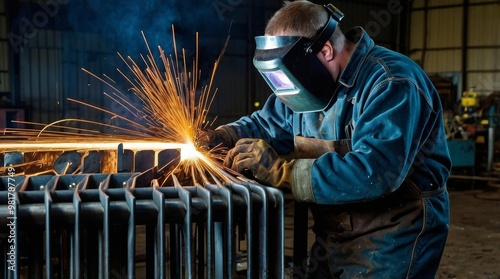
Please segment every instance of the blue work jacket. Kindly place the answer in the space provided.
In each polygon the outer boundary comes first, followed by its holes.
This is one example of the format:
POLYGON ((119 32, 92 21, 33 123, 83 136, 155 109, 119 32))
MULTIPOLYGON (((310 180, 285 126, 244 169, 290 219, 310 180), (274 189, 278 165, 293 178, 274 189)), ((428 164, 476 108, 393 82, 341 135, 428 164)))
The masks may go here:
POLYGON ((363 29, 358 27, 346 32, 346 38, 357 44, 348 63, 339 78, 334 100, 325 111, 306 113, 295 113, 277 98, 274 94, 269 97, 262 109, 227 125, 235 132, 238 138, 261 138, 271 144, 279 154, 286 154, 292 152, 294 147, 294 136, 298 135, 317 139, 332 140, 351 139, 352 151, 343 156, 335 152, 326 153, 316 159, 298 159, 295 168, 301 172, 295 176, 295 184, 302 188, 295 191, 297 200, 310 201, 320 204, 343 204, 374 200, 397 190, 405 179, 409 179, 423 191, 430 191, 444 186, 450 172, 451 162, 447 146, 442 111, 442 107, 438 93, 426 74, 415 62, 403 55, 374 44, 374 42, 363 29))

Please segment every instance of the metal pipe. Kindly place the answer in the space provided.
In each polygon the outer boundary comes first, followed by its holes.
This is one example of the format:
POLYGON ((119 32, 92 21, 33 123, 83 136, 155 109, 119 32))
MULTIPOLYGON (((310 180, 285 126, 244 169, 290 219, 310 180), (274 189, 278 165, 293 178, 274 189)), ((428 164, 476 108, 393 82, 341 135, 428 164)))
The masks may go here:
POLYGON ((463 16, 462 33, 462 86, 462 90, 466 90, 468 83, 467 85, 468 78, 467 73, 468 75, 468 44, 469 30, 468 32, 469 24, 469 9, 470 1, 468 0, 463 0, 463 13, 462 18, 463 16))
POLYGON ((103 217, 102 224, 103 228, 100 234, 102 241, 100 246, 102 250, 100 252, 101 256, 99 263, 100 268, 99 269, 99 277, 105 279, 109 279, 109 275, 110 269, 109 271, 110 259, 110 221, 110 198, 105 191, 107 185, 103 183, 99 189, 99 199, 101 203, 103 210, 103 217))
MULTIPOLYGON (((215 271, 214 269, 215 278, 232 278, 232 272, 235 268, 233 244, 234 243, 233 224, 233 210, 234 206, 233 201, 233 197, 227 188, 217 186, 209 184, 203 185, 209 190, 214 193, 214 197, 217 196, 221 197, 223 202, 227 205, 227 210, 220 216, 224 216, 223 220, 218 222, 214 221, 214 232, 215 260, 214 258, 215 266, 215 271)), ((214 213, 214 217, 219 215, 214 213)))
MULTIPOLYGON (((260 278, 268 278, 269 276, 268 256, 266 252, 268 243, 268 218, 267 220, 268 212, 268 203, 262 203, 259 212, 259 217, 258 222, 254 222, 258 225, 251 227, 258 232, 259 242, 259 246, 255 245, 254 247, 248 247, 248 249, 255 249, 254 255, 257 259, 260 258, 259 269, 261 271, 260 278)), ((243 183, 243 185, 247 186, 253 193, 259 195, 260 199, 264 201, 268 200, 267 192, 261 187, 252 187, 252 183, 243 183)), ((258 209, 255 206, 254 211, 258 209)))
POLYGON ((69 142, 57 142, 55 138, 54 140, 43 142, 21 141, 17 141, 14 143, 0 143, 0 153, 16 151, 21 151, 25 152, 34 151, 65 151, 72 150, 70 151, 79 150, 118 150, 119 146, 122 145, 124 149, 139 151, 142 150, 149 150, 160 151, 172 149, 178 149, 187 148, 189 144, 173 143, 154 141, 107 141, 103 140, 98 142, 83 142, 79 141, 69 142))
POLYGON ((52 246, 51 235, 52 230, 51 229, 51 212, 52 200, 49 189, 45 187, 44 192, 45 215, 45 239, 46 245, 45 262, 46 278, 49 279, 53 278, 52 267, 52 255, 51 251, 52 246))
POLYGON ((214 225, 212 207, 213 209, 213 204, 212 195, 210 191, 200 186, 195 187, 196 193, 205 203, 207 208, 206 215, 206 234, 205 238, 203 234, 204 230, 203 227, 203 223, 200 224, 200 230, 198 234, 199 242, 198 253, 206 253, 206 259, 202 258, 199 262, 198 273, 202 279, 204 273, 207 279, 214 278, 213 271, 213 267, 214 263, 213 258, 214 241, 213 234, 214 225), (206 244, 204 242, 204 239, 206 239, 206 244), (206 246, 206 250, 204 246, 206 246), (204 268, 206 265, 206 269, 204 268))
MULTIPOLYGON (((176 182, 174 187, 158 187, 158 180, 153 180, 150 187, 136 187, 135 182, 138 174, 118 174, 55 175, 40 177, 20 177, 16 184, 18 199, 16 213, 19 221, 18 226, 20 232, 31 231, 37 235, 47 232, 41 239, 46 241, 45 258, 45 271, 40 270, 48 279, 60 273, 71 278, 109 278, 118 274, 130 278, 137 276, 136 271, 135 245, 136 225, 146 225, 146 253, 151 252, 150 239, 154 239, 154 274, 151 273, 151 264, 147 261, 146 272, 152 278, 174 278, 181 277, 196 278, 233 278, 235 270, 235 219, 245 222, 240 228, 248 241, 247 276, 282 278, 284 274, 284 236, 283 196, 279 190, 248 183, 232 183, 225 185, 181 186, 176 182), (165 234, 170 228, 170 256, 166 257, 165 249, 166 245, 165 234), (192 231, 192 223, 199 224, 198 230, 192 231), (198 247, 194 247, 194 239, 198 240, 198 247), (268 252, 271 248, 274 253, 272 257, 268 252), (274 226, 279 227, 276 232, 272 230, 274 226), (52 261, 59 263, 51 267, 52 261), (116 234, 111 231, 124 232, 116 234)), ((0 203, 0 233, 7 226, 1 226, 9 214, 6 203, 0 203)), ((0 182, 0 201, 7 200, 7 190, 4 186, 6 180, 2 178, 0 182)), ((29 261, 35 260, 36 251, 29 255, 29 261)), ((38 278, 34 269, 29 271, 33 278, 38 278)), ((3 270, 5 277, 9 278, 7 271, 3 270)))
POLYGON ((246 187, 235 183, 230 183, 226 185, 235 192, 244 197, 247 206, 246 211, 246 219, 247 249, 247 275, 246 273, 247 278, 253 278, 253 269, 254 265, 253 260, 254 257, 252 248, 254 247, 254 236, 252 230, 252 223, 253 209, 250 190, 246 187))
MULTIPOLYGON (((449 4, 445 5, 436 5, 428 7, 429 10, 442 9, 446 9, 463 7, 463 4, 449 4)), ((494 5, 498 5, 498 1, 494 0, 496 1, 485 1, 481 2, 469 3, 470 6, 477 6, 494 5)), ((412 11, 421 11, 425 9, 426 8, 420 7, 422 8, 413 8, 412 11)))
POLYGON ((487 171, 492 171, 494 160, 494 149, 495 131, 494 124, 490 124, 490 126, 488 129, 488 142, 487 167, 487 171))
POLYGON ((165 277, 165 262, 164 258, 165 236, 165 217, 164 213, 165 200, 165 196, 160 192, 156 180, 153 184, 153 199, 155 203, 157 211, 156 234, 154 248, 155 246, 155 278, 164 279, 165 277))
POLYGON ((183 203, 184 207, 184 218, 181 229, 183 233, 183 239, 184 249, 180 249, 181 253, 180 260, 184 259, 184 264, 183 264, 185 272, 180 274, 182 278, 193 278, 192 273, 192 258, 191 232, 191 211, 192 205, 191 200, 191 196, 190 192, 180 185, 177 180, 177 183, 174 182, 174 187, 178 190, 178 194, 180 199, 183 203))
POLYGON ((125 198, 130 211, 128 223, 127 238, 127 251, 128 255, 127 260, 127 273, 129 279, 135 279, 135 245, 136 227, 135 220, 136 216, 135 212, 136 204, 136 200, 132 193, 126 187, 125 192, 125 198))
POLYGON ((82 201, 79 194, 79 190, 75 189, 73 197, 73 204, 75 212, 74 222, 73 243, 74 251, 71 258, 72 264, 73 269, 71 273, 72 278, 76 279, 80 279, 81 262, 80 255, 80 249, 81 237, 80 235, 81 231, 80 227, 81 217, 80 210, 81 212, 81 205, 82 201))

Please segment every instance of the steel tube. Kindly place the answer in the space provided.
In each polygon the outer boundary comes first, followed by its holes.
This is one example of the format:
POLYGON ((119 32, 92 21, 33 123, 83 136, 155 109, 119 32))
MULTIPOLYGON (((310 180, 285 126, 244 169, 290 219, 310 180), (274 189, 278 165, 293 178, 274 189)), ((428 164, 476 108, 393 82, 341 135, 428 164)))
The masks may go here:
MULTIPOLYGON (((34 248, 24 255, 29 261, 29 278, 53 278, 57 275, 72 278, 113 278, 117 276, 137 278, 137 263, 143 258, 136 259, 136 242, 137 226, 145 225, 146 276, 153 278, 232 278, 236 273, 236 250, 235 229, 239 228, 240 236, 247 240, 247 277, 282 278, 284 261, 284 223, 283 196, 279 190, 249 183, 208 184, 204 185, 185 186, 175 183, 174 187, 159 187, 157 179, 145 184, 146 177, 130 173, 122 174, 51 175, 36 177, 18 177, 16 188, 16 214, 18 223, 16 235, 21 237, 16 243, 23 243, 23 250, 16 253, 25 253, 26 244, 34 248), (137 187, 136 181, 139 177, 142 185, 148 184, 154 187, 137 187), (165 238, 169 234, 170 242, 165 238), (42 247, 45 241, 45 252, 42 247), (198 227, 194 231, 193 224, 198 227)), ((7 206, 8 195, 5 178, 0 178, 0 233, 5 233, 6 221, 10 213, 7 206)), ((5 278, 12 278, 5 265, 1 271, 5 278)), ((26 264, 19 262, 17 266, 26 264)))

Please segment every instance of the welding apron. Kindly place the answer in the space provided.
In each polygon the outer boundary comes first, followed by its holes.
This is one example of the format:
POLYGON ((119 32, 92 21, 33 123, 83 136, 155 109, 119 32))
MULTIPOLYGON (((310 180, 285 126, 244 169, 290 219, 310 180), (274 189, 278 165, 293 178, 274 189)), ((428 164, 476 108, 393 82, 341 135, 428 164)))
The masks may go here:
MULTIPOLYGON (((394 192, 382 198, 373 201, 343 205, 329 205, 309 204, 314 220, 315 242, 311 248, 307 272, 302 278, 432 278, 437 270, 447 237, 449 216, 448 205, 448 195, 445 185, 433 191, 422 191, 413 183, 407 180, 394 192)), ((350 140, 334 141, 295 137, 295 151, 297 158, 316 158, 327 152, 337 152, 343 156, 351 150, 350 140)))

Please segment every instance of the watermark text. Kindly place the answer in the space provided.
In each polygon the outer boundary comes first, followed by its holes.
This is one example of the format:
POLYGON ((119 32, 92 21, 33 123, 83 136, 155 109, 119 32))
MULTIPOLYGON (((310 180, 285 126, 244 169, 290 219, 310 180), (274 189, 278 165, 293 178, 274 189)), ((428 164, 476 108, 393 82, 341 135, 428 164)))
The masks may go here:
POLYGON ((8 170, 7 184, 8 196, 8 210, 9 216, 7 217, 8 221, 7 225, 8 229, 7 248, 7 269, 10 271, 15 271, 16 269, 17 256, 16 249, 16 226, 17 218, 16 214, 15 181, 15 167, 9 167, 8 170))

